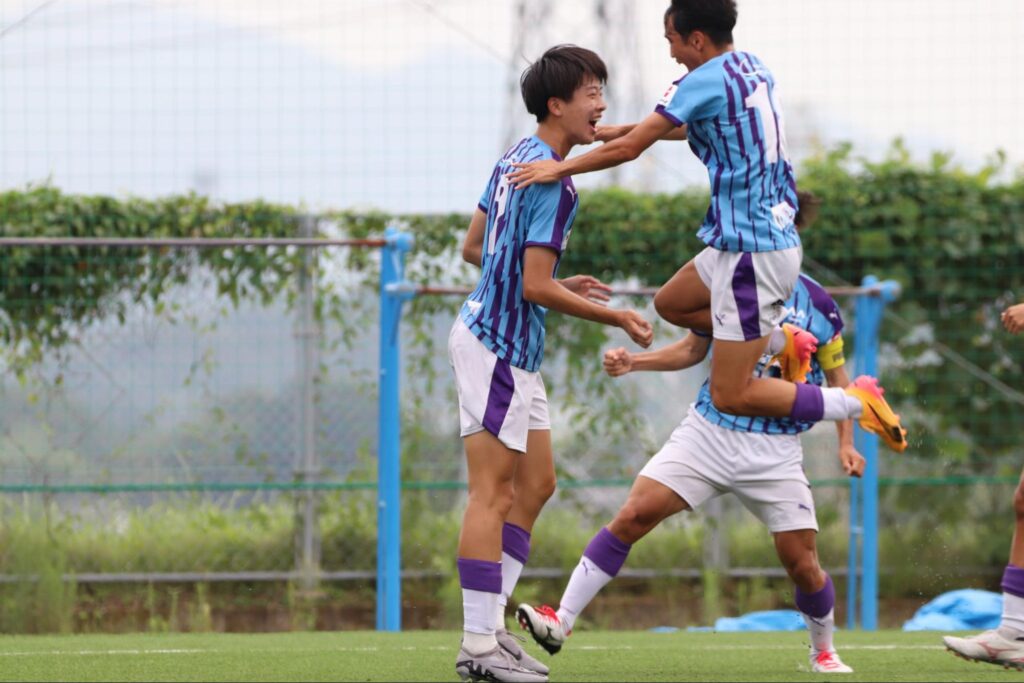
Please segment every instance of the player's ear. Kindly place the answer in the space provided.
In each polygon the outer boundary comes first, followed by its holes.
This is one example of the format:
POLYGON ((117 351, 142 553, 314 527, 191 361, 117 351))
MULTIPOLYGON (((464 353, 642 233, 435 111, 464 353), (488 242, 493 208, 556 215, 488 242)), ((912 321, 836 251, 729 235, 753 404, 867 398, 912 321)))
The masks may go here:
POLYGON ((565 102, 557 97, 550 97, 547 102, 549 114, 560 118, 563 114, 565 102))

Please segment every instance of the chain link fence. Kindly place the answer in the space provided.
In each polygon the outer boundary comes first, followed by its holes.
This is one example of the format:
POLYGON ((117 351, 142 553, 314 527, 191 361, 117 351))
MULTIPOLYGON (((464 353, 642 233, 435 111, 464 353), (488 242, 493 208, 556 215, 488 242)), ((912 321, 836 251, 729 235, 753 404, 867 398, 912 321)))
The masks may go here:
MULTIPOLYGON (((69 630, 350 628, 372 626, 376 568, 377 312, 373 297, 350 276, 344 252, 378 243, 311 246, 303 241, 160 243, 145 247, 54 240, 48 247, 6 246, 0 252, 0 287, 7 330, 0 430, 0 588, 7 606, 0 620, 3 631, 69 630), (252 274, 233 263, 277 252, 289 265, 260 286, 225 287, 223 267, 243 282, 252 274)), ((649 373, 616 380, 617 395, 562 401, 575 387, 552 387, 553 433, 561 485, 535 530, 534 551, 519 598, 557 599, 562 583, 591 535, 614 515, 635 475, 686 411, 708 369, 700 367, 679 373, 649 373), (635 408, 636 420, 609 437, 581 419, 579 403, 622 400, 635 408)), ((448 297, 419 323, 402 326, 406 360, 403 382, 403 621, 407 627, 450 625, 458 620, 458 585, 451 568, 464 500, 463 459, 443 343, 460 298, 448 297)), ((926 596, 967 582, 984 586, 996 580, 1010 534, 984 520, 1011 521, 1012 471, 951 479, 926 459, 883 455, 881 515, 883 626, 898 623, 926 596)), ((728 496, 702 512, 671 519, 636 548, 621 580, 597 601, 589 617, 597 626, 631 613, 639 625, 710 623, 716 616, 786 604, 790 591, 766 530, 728 496)), ((836 459, 834 426, 824 423, 805 436, 806 470, 816 486, 822 563, 842 582, 846 565, 849 491, 836 459)), ((840 298, 855 347, 856 326, 849 301, 840 298)), ((554 374, 568 360, 554 347, 548 364, 554 374)), ((673 340, 673 329, 660 328, 660 343, 673 340)))

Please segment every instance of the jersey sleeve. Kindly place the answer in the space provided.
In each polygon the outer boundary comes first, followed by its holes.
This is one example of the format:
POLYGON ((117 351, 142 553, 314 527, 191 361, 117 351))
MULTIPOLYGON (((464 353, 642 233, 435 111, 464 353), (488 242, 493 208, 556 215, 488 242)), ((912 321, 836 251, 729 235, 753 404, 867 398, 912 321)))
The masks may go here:
POLYGON ((817 283, 802 277, 803 284, 807 289, 811 304, 811 331, 820 341, 816 357, 822 369, 826 371, 841 367, 845 362, 842 333, 844 322, 838 305, 829 293, 817 283))
POLYGON ((569 227, 569 222, 575 207, 575 190, 564 182, 532 185, 525 190, 531 193, 529 219, 526 229, 524 248, 534 246, 546 247, 554 250, 560 254, 563 248, 564 238, 569 227))
POLYGON ((659 102, 655 110, 678 127, 693 121, 714 118, 726 105, 727 99, 723 72, 717 64, 706 67, 699 67, 686 75, 670 87, 659 102))
POLYGON ((488 213, 491 202, 492 204, 495 187, 500 174, 501 165, 495 167, 489 180, 478 202, 478 208, 485 213, 488 213))

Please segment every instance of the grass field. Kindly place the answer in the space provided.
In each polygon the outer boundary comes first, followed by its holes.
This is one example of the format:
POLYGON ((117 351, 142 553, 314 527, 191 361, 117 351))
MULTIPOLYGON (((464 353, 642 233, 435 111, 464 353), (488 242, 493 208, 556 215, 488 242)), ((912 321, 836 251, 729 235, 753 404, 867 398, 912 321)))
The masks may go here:
MULTIPOLYGON (((399 634, 364 632, 250 634, 102 635, 90 636, 0 636, 0 680, 66 681, 454 681, 454 655, 460 633, 418 631, 399 634)), ((806 633, 662 633, 629 632, 578 632, 557 657, 539 656, 552 666, 552 681, 781 681, 828 678, 810 674, 806 654, 806 633)), ((876 632, 838 634, 839 652, 857 673, 839 678, 844 681, 1008 681, 1024 677, 996 666, 963 662, 943 650, 939 633, 876 632)))

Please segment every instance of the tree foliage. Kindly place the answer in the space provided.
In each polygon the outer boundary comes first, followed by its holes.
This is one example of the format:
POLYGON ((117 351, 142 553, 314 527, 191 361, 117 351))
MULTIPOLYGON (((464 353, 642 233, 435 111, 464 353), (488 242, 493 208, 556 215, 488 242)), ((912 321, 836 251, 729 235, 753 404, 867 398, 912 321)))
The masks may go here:
MULTIPOLYGON (((1019 430, 1012 428, 1022 407, 1021 342, 1000 331, 997 313, 1024 295, 1024 179, 1006 179, 1000 159, 976 172, 965 171, 940 154, 926 164, 915 163, 898 141, 883 161, 858 160, 846 145, 809 160, 799 176, 802 188, 814 191, 823 201, 819 221, 804 234, 805 269, 827 284, 858 283, 867 273, 899 281, 904 288, 884 327, 883 377, 915 430, 912 445, 918 452, 984 456, 1007 452, 1020 445, 1019 430)), ((66 248, 5 248, 0 255, 0 340, 15 369, 26 367, 73 341, 89 324, 123 315, 128 306, 143 302, 159 310, 167 290, 200 276, 212 279, 220 296, 236 304, 242 300, 268 301, 281 293, 304 266, 298 249, 183 250, 66 248)), ((193 194, 152 200, 73 196, 47 186, 0 193, 0 225, 5 236, 228 237, 282 237, 298 235, 298 210, 260 202, 220 205, 193 194)), ((703 247, 694 235, 707 207, 707 192, 653 195, 610 189, 585 193, 561 274, 590 273, 608 280, 659 286, 703 247)), ((408 278, 420 284, 472 284, 476 273, 460 262, 459 249, 469 217, 463 215, 395 216, 371 212, 334 212, 321 221, 321 230, 354 238, 379 236, 389 223, 396 223, 416 236, 416 246, 408 261, 408 278)), ((623 431, 635 417, 599 374, 594 358, 608 338, 600 326, 551 315, 548 344, 565 371, 550 384, 590 420, 598 413, 585 407, 594 395, 608 398, 623 431)), ((374 251, 351 249, 345 262, 362 296, 349 296, 321 282, 316 315, 335 320, 343 331, 341 343, 372 320, 379 261, 374 251)), ((443 350, 429 321, 453 307, 451 300, 420 296, 407 306, 407 363, 419 376, 428 377, 432 359, 443 350)))

